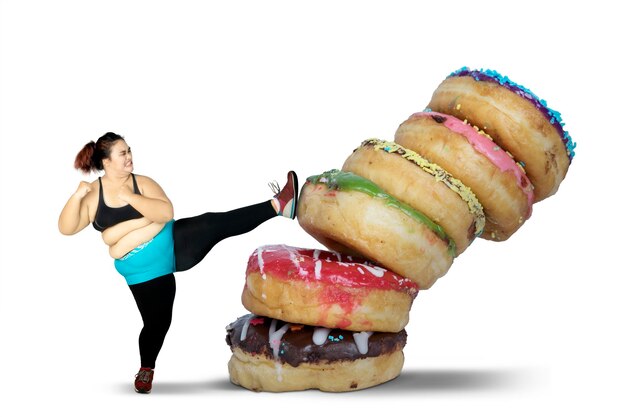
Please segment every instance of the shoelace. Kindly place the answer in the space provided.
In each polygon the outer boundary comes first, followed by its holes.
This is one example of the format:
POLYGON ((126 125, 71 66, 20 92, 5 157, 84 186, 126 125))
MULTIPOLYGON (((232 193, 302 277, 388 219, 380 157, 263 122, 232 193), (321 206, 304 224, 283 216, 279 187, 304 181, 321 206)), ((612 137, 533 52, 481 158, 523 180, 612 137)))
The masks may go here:
POLYGON ((270 188, 275 195, 279 194, 281 191, 281 189, 277 181, 273 181, 268 183, 269 188, 270 188))
POLYGON ((152 374, 152 371, 150 370, 140 370, 136 376, 137 380, 141 382, 148 383, 150 382, 150 378, 152 374))

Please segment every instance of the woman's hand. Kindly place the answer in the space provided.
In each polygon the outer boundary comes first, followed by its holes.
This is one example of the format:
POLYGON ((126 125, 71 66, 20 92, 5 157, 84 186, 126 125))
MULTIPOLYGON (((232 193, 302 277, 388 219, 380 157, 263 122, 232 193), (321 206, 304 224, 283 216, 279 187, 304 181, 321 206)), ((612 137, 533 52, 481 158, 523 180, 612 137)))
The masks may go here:
POLYGON ((74 196, 81 200, 90 192, 92 191, 92 186, 89 182, 81 181, 77 189, 74 194, 74 196))
POLYGON ((130 204, 130 199, 131 201, 133 194, 134 196, 134 191, 129 185, 125 185, 120 188, 120 189, 118 193, 118 198, 122 201, 128 204, 130 204))
POLYGON ((159 223, 166 223, 173 219, 173 207, 171 202, 162 189, 155 181, 148 177, 136 175, 137 181, 141 190, 142 194, 135 194, 132 188, 128 186, 121 187, 118 193, 118 198, 134 207, 138 211, 145 217, 154 222, 159 223))
POLYGON ((86 227, 90 221, 90 211, 86 200, 94 200, 90 198, 84 198, 93 190, 93 185, 85 181, 81 181, 75 192, 70 196, 59 217, 58 224, 59 231, 63 234, 68 235, 72 235, 77 233, 86 227))

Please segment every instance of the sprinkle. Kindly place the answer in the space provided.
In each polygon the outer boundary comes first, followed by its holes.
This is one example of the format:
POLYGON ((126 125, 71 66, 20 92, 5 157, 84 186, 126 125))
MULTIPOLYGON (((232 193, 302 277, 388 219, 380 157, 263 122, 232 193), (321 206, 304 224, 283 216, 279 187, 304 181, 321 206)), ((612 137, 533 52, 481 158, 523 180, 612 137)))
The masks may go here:
POLYGON ((456 106, 456 110, 460 110, 461 106, 461 104, 457 104, 456 106))
POLYGON ((501 149, 499 146, 494 146, 493 149, 495 151, 497 151, 501 149))
MULTIPOLYGON (((501 75, 497 71, 488 69, 472 70, 467 67, 463 67, 458 70, 451 73, 448 77, 457 76, 471 76, 477 81, 489 81, 497 83, 505 87, 516 94, 529 100, 537 109, 541 111, 549 122, 556 128, 560 135, 568 156, 571 161, 575 155, 574 150, 577 144, 573 141, 570 135, 564 128, 565 124, 562 120, 561 115, 559 112, 548 107, 546 101, 538 97, 531 91, 527 88, 510 80, 507 76, 501 75)), ((461 107, 457 104, 457 110, 461 107)))
POLYGON ((299 331, 303 329, 303 325, 301 324, 291 324, 290 326, 290 330, 293 331, 299 331))

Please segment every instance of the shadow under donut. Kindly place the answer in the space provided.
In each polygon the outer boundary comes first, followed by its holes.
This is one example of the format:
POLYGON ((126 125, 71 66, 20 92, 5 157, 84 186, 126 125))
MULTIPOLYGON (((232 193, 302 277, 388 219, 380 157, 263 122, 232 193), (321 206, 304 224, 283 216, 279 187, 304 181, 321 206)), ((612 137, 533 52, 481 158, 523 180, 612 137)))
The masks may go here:
POLYGON ((443 393, 512 390, 532 386, 534 381, 542 379, 536 372, 523 369, 474 369, 418 370, 405 370, 395 379, 369 390, 364 390, 369 394, 380 395, 405 394, 419 392, 439 392, 443 393))
MULTIPOLYGON (((419 370, 414 369, 403 371, 398 377, 391 381, 368 389, 343 393, 351 396, 368 395, 380 395, 384 396, 413 394, 421 392, 439 393, 483 392, 496 391, 510 391, 533 388, 533 386, 540 386, 545 384, 546 377, 540 372, 527 369, 467 369, 419 370)), ((171 382, 163 381, 154 386, 153 394, 160 395, 193 395, 219 391, 240 392, 245 393, 250 392, 245 389, 231 383, 227 377, 218 379, 184 382, 171 382)), ((283 393, 279 395, 300 395, 305 394, 312 395, 329 394, 316 390, 283 393)), ((136 396, 130 385, 123 384, 119 390, 136 396)))

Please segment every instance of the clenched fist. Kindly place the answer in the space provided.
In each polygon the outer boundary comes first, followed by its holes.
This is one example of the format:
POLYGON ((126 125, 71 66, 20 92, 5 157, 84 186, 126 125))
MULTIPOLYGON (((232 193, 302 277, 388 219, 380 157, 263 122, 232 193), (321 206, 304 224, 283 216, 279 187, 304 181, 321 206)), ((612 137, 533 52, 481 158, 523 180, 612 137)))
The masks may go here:
POLYGON ((82 200, 88 193, 92 191, 92 186, 89 182, 81 181, 77 189, 74 194, 77 197, 82 200))

